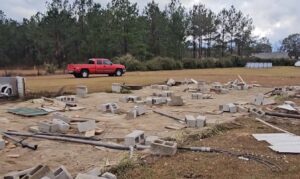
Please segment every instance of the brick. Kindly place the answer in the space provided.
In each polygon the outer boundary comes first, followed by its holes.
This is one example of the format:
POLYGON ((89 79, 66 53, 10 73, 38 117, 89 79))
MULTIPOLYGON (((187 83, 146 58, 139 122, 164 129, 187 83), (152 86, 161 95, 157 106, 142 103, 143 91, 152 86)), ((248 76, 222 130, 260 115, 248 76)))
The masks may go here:
POLYGON ((165 156, 171 156, 176 154, 177 150, 177 143, 173 142, 166 141, 158 139, 151 143, 150 149, 152 154, 156 155, 165 156))
POLYGON ((57 132, 63 133, 67 133, 69 131, 70 127, 70 125, 62 120, 58 119, 53 119, 52 122, 53 124, 57 124, 58 125, 58 129, 57 132))
POLYGON ((8 173, 5 175, 4 175, 3 179, 19 179, 26 175, 34 169, 35 167, 32 168, 20 171, 15 171, 8 173))
POLYGON ((138 130, 136 130, 131 133, 125 136, 125 146, 134 146, 138 144, 143 144, 145 142, 144 131, 138 130))
POLYGON ((169 106, 183 106, 184 105, 183 98, 182 100, 181 96, 172 96, 170 101, 168 103, 169 106))
POLYGON ((55 179, 55 177, 53 173, 48 166, 40 165, 36 167, 26 175, 21 179, 40 179, 44 177, 47 177, 51 179, 55 179))
POLYGON ((59 127, 58 124, 54 124, 51 122, 47 121, 43 121, 38 123, 39 131, 45 133, 55 133, 59 131, 59 127))
POLYGON ((88 91, 88 90, 87 86, 77 86, 76 91, 76 96, 83 98, 87 97, 88 91))
POLYGON ((84 132, 88 131, 95 130, 96 126, 96 124, 95 120, 89 120, 89 121, 78 123, 77 126, 79 132, 84 132))
POLYGON ((52 115, 52 119, 59 119, 65 122, 66 123, 70 123, 71 121, 71 119, 67 116, 64 115, 60 113, 55 113, 52 115))
POLYGON ((115 93, 121 93, 122 87, 123 86, 119 83, 113 83, 112 86, 112 92, 115 93))
POLYGON ((73 178, 66 168, 63 166, 61 166, 55 170, 54 169, 54 173, 55 179, 73 179, 73 178))
POLYGON ((113 174, 109 172, 104 172, 106 173, 102 174, 102 178, 103 177, 107 179, 117 179, 116 175, 113 174))
POLYGON ((147 136, 145 141, 145 145, 149 146, 150 144, 151 146, 151 143, 160 138, 157 136, 147 136))

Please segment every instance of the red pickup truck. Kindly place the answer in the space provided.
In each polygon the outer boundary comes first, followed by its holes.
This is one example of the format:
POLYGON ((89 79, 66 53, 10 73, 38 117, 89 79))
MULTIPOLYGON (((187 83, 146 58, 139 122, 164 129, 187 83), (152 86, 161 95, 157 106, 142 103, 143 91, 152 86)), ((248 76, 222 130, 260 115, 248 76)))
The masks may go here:
POLYGON ((107 74, 110 76, 122 76, 126 71, 126 69, 124 65, 118 64, 113 64, 110 60, 106 59, 98 58, 93 58, 88 61, 88 64, 70 64, 67 66, 67 70, 69 74, 73 74, 75 78, 88 78, 90 74, 107 74))

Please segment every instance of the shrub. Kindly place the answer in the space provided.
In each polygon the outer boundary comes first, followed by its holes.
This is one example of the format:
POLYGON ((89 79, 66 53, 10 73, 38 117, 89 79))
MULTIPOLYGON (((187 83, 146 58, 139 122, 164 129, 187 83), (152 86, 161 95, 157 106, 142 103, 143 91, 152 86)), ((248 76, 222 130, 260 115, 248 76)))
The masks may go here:
POLYGON ((55 74, 56 70, 58 69, 56 65, 52 64, 45 64, 44 67, 45 65, 45 70, 47 74, 55 74))
POLYGON ((146 66, 148 70, 154 71, 163 70, 176 70, 181 69, 183 68, 183 64, 179 61, 175 60, 171 58, 161 57, 156 57, 146 62, 146 66))
POLYGON ((126 70, 129 71, 145 71, 146 69, 146 67, 139 61, 134 57, 132 55, 128 54, 120 57, 115 57, 113 60, 114 63, 118 63, 122 64, 126 66, 126 70))

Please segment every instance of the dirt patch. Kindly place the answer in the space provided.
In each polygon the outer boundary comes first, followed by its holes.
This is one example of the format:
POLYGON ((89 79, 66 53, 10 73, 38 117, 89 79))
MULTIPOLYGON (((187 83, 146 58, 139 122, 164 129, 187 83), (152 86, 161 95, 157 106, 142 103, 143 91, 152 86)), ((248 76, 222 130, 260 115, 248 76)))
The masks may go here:
MULTIPOLYGON (((278 154, 270 150, 267 143, 257 141, 250 135, 254 133, 274 132, 278 132, 264 126, 250 118, 237 120, 237 122, 244 127, 235 128, 214 136, 208 138, 197 140, 190 140, 185 143, 189 146, 204 146, 227 150, 233 152, 254 154, 271 162, 281 167, 281 170, 276 172, 262 164, 254 161, 247 161, 239 159, 236 157, 224 154, 213 153, 178 152, 174 157, 150 157, 145 160, 143 164, 120 175, 120 178, 181 178, 298 178, 300 174, 300 155, 286 155, 278 154)), ((299 128, 299 125, 292 125, 288 130, 299 128)))

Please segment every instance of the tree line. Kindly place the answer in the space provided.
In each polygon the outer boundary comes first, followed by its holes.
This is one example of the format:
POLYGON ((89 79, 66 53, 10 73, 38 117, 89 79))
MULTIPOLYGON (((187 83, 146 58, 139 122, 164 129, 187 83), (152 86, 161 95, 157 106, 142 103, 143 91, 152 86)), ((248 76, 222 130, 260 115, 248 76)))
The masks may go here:
POLYGON ((45 64, 54 64, 61 68, 72 62, 82 62, 92 57, 100 57, 111 58, 124 55, 131 54, 140 61, 147 61, 156 57, 168 57, 177 60, 188 58, 201 59, 205 57, 222 57, 230 55, 248 56, 252 53, 265 52, 272 52, 272 46, 267 38, 259 39, 253 36, 254 25, 251 17, 242 13, 233 6, 218 13, 215 13, 203 4, 194 5, 189 11, 177 0, 171 0, 163 11, 155 1, 149 2, 141 11, 136 3, 132 3, 128 0, 113 0, 105 6, 90 0, 75 0, 72 4, 66 0, 53 0, 46 3, 47 12, 39 12, 28 19, 24 18, 22 22, 7 18, 4 12, 0 10, 0 67, 15 66, 41 66, 45 64))

